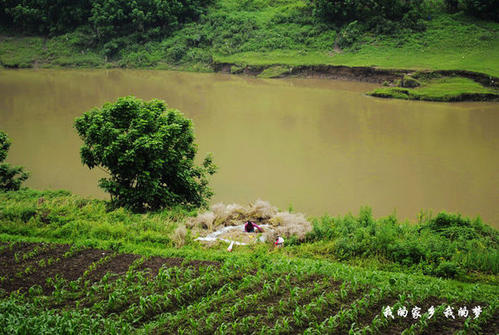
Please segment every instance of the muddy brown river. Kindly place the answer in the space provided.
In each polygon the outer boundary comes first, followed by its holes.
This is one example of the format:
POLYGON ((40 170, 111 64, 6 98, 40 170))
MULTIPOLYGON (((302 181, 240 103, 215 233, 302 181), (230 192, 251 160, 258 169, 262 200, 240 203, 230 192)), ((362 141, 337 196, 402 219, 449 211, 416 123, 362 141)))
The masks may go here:
POLYGON ((421 210, 435 212, 442 210, 457 212, 473 217, 479 215, 488 223, 499 228, 499 103, 436 103, 390 100, 368 97, 364 93, 377 85, 355 82, 312 79, 290 79, 268 80, 219 74, 208 74, 154 71, 110 70, 0 70, 0 126, 14 141, 7 161, 26 167, 32 174, 26 185, 38 189, 66 189, 85 196, 107 198, 96 182, 102 175, 99 170, 90 170, 82 165, 79 156, 80 141, 72 127, 74 118, 93 107, 126 95, 134 95, 144 99, 161 98, 193 119, 200 155, 212 151, 220 171, 210 180, 215 193, 212 203, 217 201, 244 203, 260 198, 269 201, 282 209, 292 207, 309 215, 357 213, 361 205, 371 206, 376 217, 385 216, 395 212, 398 217, 414 222, 421 210))

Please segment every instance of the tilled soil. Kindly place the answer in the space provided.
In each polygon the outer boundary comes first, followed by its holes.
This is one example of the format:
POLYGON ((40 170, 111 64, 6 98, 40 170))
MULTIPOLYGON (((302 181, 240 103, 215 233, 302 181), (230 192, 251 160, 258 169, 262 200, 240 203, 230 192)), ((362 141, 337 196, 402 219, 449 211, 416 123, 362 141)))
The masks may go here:
MULTIPOLYGON (((70 249, 70 245, 65 245, 34 243, 15 243, 0 250, 0 288, 8 293, 19 290, 24 291, 35 285, 40 286, 45 294, 50 294, 54 288, 49 284, 47 279, 59 277, 68 281, 74 281, 80 278, 89 268, 92 264, 97 262, 104 257, 111 256, 111 259, 100 264, 86 276, 85 280, 97 283, 108 271, 119 276, 124 275, 134 261, 142 256, 131 254, 119 254, 112 257, 113 251, 97 249, 85 249, 67 257, 64 256, 70 249), (22 256, 44 245, 44 249, 31 258, 24 260, 22 256), (18 261, 14 258, 17 253, 18 261), (48 259, 52 261, 49 265, 48 259)), ((146 260, 137 270, 150 269, 150 276, 156 276, 162 265, 169 267, 180 266, 184 263, 184 258, 169 258, 154 256, 146 260)), ((220 266, 219 262, 201 261, 190 261, 183 264, 197 268, 209 265, 220 266)))
POLYGON ((105 274, 109 272, 118 276, 124 275, 128 270, 131 264, 135 261, 141 257, 141 256, 133 254, 119 254, 114 257, 108 262, 100 265, 93 271, 90 274, 86 279, 92 282, 96 282, 100 280, 105 274))

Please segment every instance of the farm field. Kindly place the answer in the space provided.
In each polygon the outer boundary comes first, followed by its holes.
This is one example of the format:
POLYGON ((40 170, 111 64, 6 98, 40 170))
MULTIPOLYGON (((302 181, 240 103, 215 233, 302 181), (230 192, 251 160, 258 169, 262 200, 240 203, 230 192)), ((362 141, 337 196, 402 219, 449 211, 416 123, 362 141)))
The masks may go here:
POLYGON ((327 261, 293 258, 270 257, 259 259, 242 255, 202 251, 201 261, 186 253, 184 257, 168 257, 123 253, 81 245, 23 242, 22 238, 4 235, 0 244, 0 330, 6 334, 48 333, 71 334, 83 333, 112 334, 348 334, 495 334, 499 326, 499 316, 497 310, 497 286, 482 284, 467 284, 455 281, 407 274, 368 270, 327 261), (393 312, 393 317, 384 317, 388 305, 393 312), (450 306, 453 317, 444 313, 450 306), (464 306, 468 314, 464 318, 464 306), (477 318, 478 306, 481 310, 477 318), (405 309, 409 315, 403 316, 405 309))

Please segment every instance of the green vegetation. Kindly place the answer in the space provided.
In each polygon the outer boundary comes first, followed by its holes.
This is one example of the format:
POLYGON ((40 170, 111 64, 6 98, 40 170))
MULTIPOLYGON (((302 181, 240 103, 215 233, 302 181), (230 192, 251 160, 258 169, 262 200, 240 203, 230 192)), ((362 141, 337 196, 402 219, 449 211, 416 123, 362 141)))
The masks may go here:
POLYGON ((11 144, 11 142, 6 133, 0 130, 0 191, 19 190, 21 183, 27 179, 29 175, 22 167, 18 166, 11 167, 9 163, 3 163, 7 156, 7 154, 11 144))
POLYGON ((355 0, 316 0, 314 3, 314 11, 315 15, 327 22, 337 25, 347 25, 342 32, 346 41, 357 38, 352 33, 366 31, 370 31, 375 33, 394 34, 404 29, 408 29, 414 31, 421 31, 425 29, 425 25, 423 21, 426 18, 429 11, 426 7, 424 0, 405 1, 401 0, 375 0, 371 1, 355 0))
POLYGON ((52 1, 43 0, 37 1, 8 0, 0 2, 0 16, 3 26, 24 33, 58 34, 77 31, 83 44, 111 43, 104 45, 106 49, 113 49, 121 43, 120 38, 126 37, 127 40, 146 41, 160 36, 164 37, 184 23, 196 19, 203 11, 203 6, 209 1, 197 0, 180 0, 175 2, 146 0, 137 1, 107 0, 52 1))
POLYGON ((379 97, 395 98, 417 100, 440 101, 457 101, 474 100, 478 101, 487 100, 499 100, 499 94, 498 90, 487 88, 472 80, 459 77, 445 77, 441 78, 436 78, 425 81, 420 87, 413 88, 397 87, 387 87, 376 89, 368 94, 379 97))
MULTIPOLYGON (((417 274, 455 278, 466 281, 481 281, 497 283, 497 275, 499 271, 499 233, 493 228, 484 224, 478 218, 473 220, 453 214, 440 213, 434 217, 422 215, 417 225, 399 221, 395 216, 377 219, 373 218, 370 209, 364 207, 357 216, 350 215, 335 218, 327 216, 312 219, 313 229, 302 242, 292 238, 286 242, 287 248, 276 252, 281 255, 322 259, 344 262, 369 268, 417 274)), ((146 214, 135 214, 123 208, 109 210, 105 201, 84 199, 64 191, 44 192, 29 190, 0 193, 0 233, 27 238, 71 242, 116 249, 128 246, 134 247, 122 251, 142 252, 143 248, 160 248, 180 246, 192 251, 203 249, 190 229, 185 230, 185 220, 197 213, 180 207, 146 214)), ((263 244, 240 248, 242 253, 267 253, 269 246, 263 244)), ((211 251, 224 250, 228 246, 223 243, 212 246, 211 251)))
POLYGON ((213 193, 208 186, 207 176, 215 173, 216 168, 212 161, 211 155, 207 155, 200 167, 193 165, 197 149, 194 140, 192 121, 184 117, 179 111, 167 108, 165 102, 158 100, 145 101, 130 96, 118 99, 115 103, 107 103, 101 109, 95 108, 75 119, 75 128, 84 142, 80 151, 82 162, 90 168, 98 167, 109 174, 109 178, 100 179, 99 186, 111 194, 111 206, 116 207, 126 207, 135 211, 156 210, 181 204, 185 206, 191 205, 199 207, 205 205, 213 193))
MULTIPOLYGON (((276 78, 285 74, 289 73, 289 67, 283 66, 272 66, 267 68, 258 75, 259 78, 276 78)), ((231 71, 233 70, 232 68, 231 71)))
POLYGON ((329 333, 342 334, 350 332, 384 334, 407 329, 408 333, 440 333, 443 329, 455 331, 485 333, 494 329, 493 317, 497 312, 497 281, 492 285, 477 282, 470 284, 427 276, 416 268, 433 269, 432 276, 460 277, 460 272, 487 273, 494 279, 497 274, 497 231, 482 224, 479 219, 471 220, 456 215, 441 213, 433 218, 422 217, 419 225, 401 224, 393 217, 374 220, 369 209, 362 209, 359 216, 314 219, 314 229, 303 243, 288 241, 284 248, 274 249, 268 244, 238 247, 230 254, 225 250, 226 244, 204 247, 187 235, 186 246, 174 249, 174 228, 193 213, 178 209, 146 214, 134 214, 124 209, 107 210, 105 201, 83 199, 62 191, 42 192, 30 190, 0 192, 0 262, 3 266, 0 300, 0 328, 9 332, 133 334, 208 333, 248 334, 253 333, 329 333), (367 260, 373 257, 387 257, 411 267, 408 271, 380 271, 368 265, 356 266, 341 264, 354 258, 367 260), (421 307, 421 319, 403 318, 397 315, 397 309, 421 307), (466 305, 470 314, 468 318, 457 315, 458 309, 466 305), (442 312, 450 306, 456 319, 447 319, 442 312), (394 319, 386 318, 383 313, 388 305, 393 309, 394 319), (471 309, 478 305, 483 312, 475 319, 471 309), (40 242, 72 243, 67 246, 40 242), (430 315, 431 305, 435 315, 430 315))
POLYGON ((357 218, 351 215, 335 218, 325 216, 314 221, 314 228, 307 240, 321 242, 317 245, 309 245, 297 246, 294 252, 299 255, 302 251, 322 254, 329 251, 339 260, 346 260, 358 257, 363 258, 378 258, 382 263, 388 261, 409 269, 413 272, 446 277, 460 277, 466 279, 465 273, 470 274, 476 271, 494 274, 499 273, 499 235, 496 230, 482 223, 479 218, 472 220, 459 215, 442 212, 433 217, 421 216, 418 224, 402 224, 393 216, 376 220, 372 216, 370 208, 362 208, 357 218))

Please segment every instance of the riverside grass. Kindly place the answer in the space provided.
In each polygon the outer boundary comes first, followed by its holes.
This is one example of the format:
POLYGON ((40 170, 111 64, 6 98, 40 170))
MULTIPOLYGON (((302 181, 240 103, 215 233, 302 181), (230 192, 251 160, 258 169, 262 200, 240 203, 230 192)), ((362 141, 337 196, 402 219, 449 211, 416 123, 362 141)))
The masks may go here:
MULTIPOLYGON (((104 68, 108 67, 147 68, 204 72, 211 71, 213 64, 222 63, 235 64, 234 68, 243 69, 247 66, 268 66, 270 70, 261 74, 262 78, 279 76, 282 72, 275 69, 285 69, 291 66, 326 65, 358 66, 417 71, 450 70, 463 70, 477 72, 495 77, 499 77, 499 24, 468 17, 461 13, 445 14, 443 1, 429 1, 431 15, 425 22, 427 29, 422 32, 402 32, 392 36, 365 33, 355 37, 352 45, 340 50, 337 45, 338 32, 313 20, 311 10, 306 1, 301 0, 271 1, 254 1, 216 0, 199 22, 188 24, 161 41, 148 41, 143 44, 130 43, 123 48, 118 55, 108 59, 103 50, 81 47, 80 38, 77 32, 51 38, 35 37, 13 37, 4 32, 0 46, 0 64, 5 67, 89 67, 104 68)), ((447 101, 461 92, 476 93, 476 87, 462 84, 457 88, 451 85, 436 87, 433 82, 427 82, 426 88, 434 92, 407 94, 385 88, 381 91, 385 97, 447 101)), ((498 94, 495 88, 484 88, 490 93, 498 94)))
POLYGON ((446 102, 452 101, 475 100, 490 100, 492 99, 499 100, 499 90, 488 88, 470 79, 459 77, 442 77, 439 78, 423 81, 421 86, 416 88, 390 87, 386 87, 380 88, 368 93, 370 95, 380 97, 405 99, 416 100, 439 101, 446 102))
MULTIPOLYGON (((293 238, 286 240, 287 248, 272 252, 280 257, 307 257, 362 266, 366 268, 444 277, 452 277, 464 281, 498 283, 499 261, 499 234, 496 229, 482 223, 480 219, 471 220, 455 214, 441 213, 433 217, 422 217, 418 225, 401 222, 394 216, 377 219, 373 218, 370 208, 362 208, 358 216, 330 217, 310 218, 314 229, 301 241, 293 238)), ((108 210, 105 201, 88 199, 63 191, 40 191, 26 189, 0 193, 0 240, 21 239, 70 243, 115 250, 148 254, 148 250, 166 250, 170 253, 186 255, 192 253, 203 258, 210 254, 216 258, 225 253, 226 243, 219 243, 208 247, 194 240, 194 231, 185 228, 187 222, 197 215, 197 211, 188 211, 180 207, 154 213, 134 214, 124 209, 108 210), (186 230, 180 235, 178 229, 186 230), (207 254, 199 256, 199 252, 207 254)), ((249 256, 267 254, 270 248, 266 243, 237 248, 236 253, 249 256)))

